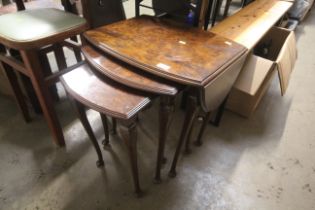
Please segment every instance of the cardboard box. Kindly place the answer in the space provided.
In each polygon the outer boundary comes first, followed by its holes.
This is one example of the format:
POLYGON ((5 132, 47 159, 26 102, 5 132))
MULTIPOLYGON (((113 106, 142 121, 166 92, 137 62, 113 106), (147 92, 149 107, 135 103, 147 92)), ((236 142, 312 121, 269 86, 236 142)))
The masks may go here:
POLYGON ((276 74, 277 71, 278 73, 280 83, 281 95, 284 95, 287 89, 292 71, 297 57, 296 44, 294 32, 281 28, 273 27, 267 34, 258 44, 257 46, 268 46, 268 50, 259 56, 252 53, 250 53, 244 66, 230 94, 227 104, 227 109, 237 113, 245 117, 250 117, 257 107, 268 89, 273 78, 276 74))

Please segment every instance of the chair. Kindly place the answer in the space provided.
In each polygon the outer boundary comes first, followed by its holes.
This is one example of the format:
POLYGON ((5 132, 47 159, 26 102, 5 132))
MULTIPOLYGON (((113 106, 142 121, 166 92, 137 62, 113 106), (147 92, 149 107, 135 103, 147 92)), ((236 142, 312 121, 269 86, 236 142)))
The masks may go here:
MULTIPOLYGON (((137 159, 137 133, 136 129, 137 121, 136 123, 137 114, 147 106, 150 102, 150 98, 143 93, 126 87, 103 76, 95 74, 87 64, 83 64, 70 72, 62 76, 61 81, 69 97, 71 98, 76 109, 80 120, 91 140, 98 155, 97 165, 100 166, 104 164, 101 151, 87 118, 85 112, 85 107, 92 109, 101 113, 102 120, 105 130, 105 136, 108 136, 108 129, 106 119, 106 115, 114 118, 121 122, 123 126, 127 128, 129 134, 126 143, 129 151, 129 155, 134 183, 135 191, 139 197, 141 194, 141 190, 139 182, 137 159)), ((108 139, 105 139, 105 146, 109 143, 108 139)))
MULTIPOLYGON (((0 8, 0 16, 3 15, 16 12, 21 11, 26 9, 31 10, 42 8, 52 8, 63 9, 62 4, 52 0, 28 1, 16 0, 15 4, 11 3, 1 7, 0 8)), ((23 97, 22 89, 19 85, 17 77, 14 73, 3 70, 7 76, 10 85, 16 99, 18 101, 19 107, 22 111, 23 116, 25 121, 29 123, 30 119, 27 106, 25 102, 22 102, 23 97), (17 99, 17 94, 20 99, 17 99)), ((23 74, 19 73, 20 80, 21 80, 30 102, 35 112, 36 113, 41 114, 42 112, 41 108, 33 87, 29 78, 23 74)), ((40 59, 44 68, 46 77, 52 74, 51 68, 46 54, 50 52, 50 51, 54 51, 55 55, 61 57, 58 55, 61 50, 61 46, 55 45, 48 50, 44 50, 44 52, 40 54, 40 59)), ((55 86, 50 87, 54 100, 58 101, 59 97, 55 86)), ((13 56, 19 59, 21 58, 19 52, 13 49, 9 49, 8 52, 13 56)), ((78 61, 82 60, 81 59, 80 51, 76 49, 73 49, 75 54, 78 61)), ((60 66, 59 58, 58 60, 58 67, 62 68, 66 67, 60 66)), ((4 46, 2 44, 2 52, 6 51, 4 46)), ((6 65, 1 68, 11 68, 6 65)))
MULTIPOLYGON (((87 24, 85 20, 75 15, 71 14, 55 9, 48 8, 46 9, 38 9, 21 11, 0 16, 0 44, 2 44, 2 53, 0 53, 0 61, 5 64, 6 72, 16 70, 22 73, 26 77, 30 78, 30 86, 34 87, 35 92, 34 96, 39 100, 41 108, 52 132, 55 142, 61 146, 65 144, 62 131, 54 109, 51 97, 50 87, 59 81, 59 76, 65 73, 61 70, 67 67, 62 47, 66 43, 65 40, 83 32, 87 28, 87 24), (56 60, 60 71, 54 74, 47 72, 49 65, 42 63, 46 61, 41 55, 53 50, 56 56, 56 60), (29 30, 35 27, 36 25, 36 30, 29 30), (11 66, 11 69, 6 67, 11 66)), ((68 44, 77 50, 79 50, 79 46, 68 44)), ((17 84, 10 84, 14 87, 17 84)))
POLYGON ((89 24, 90 28, 94 28, 102 26, 108 24, 126 19, 122 1, 120 0, 100 0, 96 1, 86 0, 81 0, 83 15, 87 20, 89 24))

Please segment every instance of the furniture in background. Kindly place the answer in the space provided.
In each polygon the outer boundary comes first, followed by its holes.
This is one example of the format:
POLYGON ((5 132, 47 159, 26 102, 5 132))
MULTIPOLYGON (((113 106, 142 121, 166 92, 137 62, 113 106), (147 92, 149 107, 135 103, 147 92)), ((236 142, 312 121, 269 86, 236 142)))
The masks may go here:
POLYGON ((206 18, 207 12, 207 8, 209 11, 208 5, 210 5, 210 11, 213 0, 193 0, 195 1, 187 0, 178 0, 174 1, 164 0, 152 0, 152 7, 142 3, 143 0, 135 0, 135 7, 136 11, 135 12, 137 18, 140 14, 140 8, 142 7, 152 9, 155 11, 155 16, 164 16, 166 15, 179 21, 180 22, 195 26, 196 27, 203 27, 206 18))
MULTIPOLYGON (((253 55, 253 51, 255 47, 264 36, 276 25, 280 25, 283 18, 292 6, 292 2, 273 0, 256 0, 233 15, 227 18, 213 27, 210 31, 232 40, 246 47, 250 52, 247 61, 250 62, 250 60, 253 55)), ((242 109, 245 110, 245 106, 250 108, 245 111, 238 110, 237 112, 244 116, 249 116, 258 105, 266 91, 274 74, 261 74, 260 70, 258 80, 263 82, 261 86, 257 91, 257 94, 251 95, 252 88, 246 92, 243 91, 239 92, 235 85, 231 92, 231 93, 227 102, 227 108, 234 111, 239 108, 237 108, 234 102, 241 101, 246 104, 242 109), (249 95, 250 101, 245 101, 239 97, 249 95)), ((248 80, 249 87, 253 87, 255 71, 253 68, 248 79, 243 78, 247 74, 241 74, 237 81, 244 80, 248 80)), ((284 37, 279 34, 279 37, 284 37)))
MULTIPOLYGON (((31 83, 34 88, 41 107, 53 137, 55 143, 60 146, 65 145, 62 129, 56 115, 53 104, 49 87, 57 82, 59 77, 64 71, 59 72, 48 76, 43 66, 39 57, 41 52, 48 51, 55 47, 57 52, 56 59, 60 70, 65 69, 66 65, 65 58, 62 49, 62 45, 66 44, 65 40, 83 32, 87 27, 86 21, 78 16, 55 9, 37 9, 35 10, 27 10, 0 16, 0 43, 7 48, 19 51, 19 54, 11 55, 7 54, 8 50, 3 50, 0 56, 0 61, 20 72, 31 79, 31 83), (29 30, 34 27, 36 27, 36 30, 29 30)), ((75 47, 75 45, 66 43, 70 46, 75 47)), ((11 69, 5 70, 10 72, 11 69)))
POLYGON ((89 24, 90 28, 94 28, 98 27, 119 21, 126 19, 122 1, 120 0, 101 0, 97 1, 85 0, 81 0, 82 8, 83 15, 89 24))
MULTIPOLYGON (((60 2, 52 0, 28 1, 17 0, 15 3, 11 3, 7 5, 0 7, 0 15, 2 15, 19 11, 27 9, 27 10, 31 10, 43 8, 54 8, 58 9, 63 10, 63 8, 60 2)), ((22 83, 23 87, 29 100, 28 100, 31 104, 35 112, 36 113, 41 114, 42 112, 39 102, 36 96, 35 91, 29 78, 23 74, 19 73, 18 74, 19 79, 22 83)), ((48 49, 46 45, 46 50, 43 50, 43 53, 40 54, 41 62, 44 67, 45 75, 48 76, 52 74, 50 65, 46 54, 52 51, 55 53, 55 57, 62 50, 60 45, 54 45, 49 48, 48 49)), ((11 78, 7 78, 11 80, 11 84, 16 84, 11 86, 6 80, 6 85, 2 85, 7 89, 11 89, 14 96, 19 92, 17 83, 14 83, 12 76, 16 77, 15 75, 11 75, 11 78)), ((59 98, 56 86, 52 85, 50 88, 53 97, 56 102, 59 98)), ((78 48, 74 48, 68 45, 74 52, 77 60, 81 61, 81 56, 80 52, 78 48)), ((13 56, 20 58, 19 52, 13 49, 9 49, 9 53, 13 56)), ((77 37, 71 37, 71 39, 77 42, 77 37)), ((64 67, 60 67, 60 62, 57 62, 59 69, 64 67)), ((28 119, 24 118, 27 123, 30 119, 29 116, 28 119)), ((6 91, 7 95, 11 91, 6 91)), ((23 117, 26 112, 23 111, 23 117)), ((26 106, 23 110, 27 110, 26 106)), ((71 11, 66 8, 67 11, 71 11)))

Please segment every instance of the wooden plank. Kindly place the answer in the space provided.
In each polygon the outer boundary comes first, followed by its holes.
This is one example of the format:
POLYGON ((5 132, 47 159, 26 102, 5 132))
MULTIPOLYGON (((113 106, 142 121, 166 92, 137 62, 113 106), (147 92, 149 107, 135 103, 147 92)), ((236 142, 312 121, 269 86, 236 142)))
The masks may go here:
POLYGON ((225 37, 234 41, 248 48, 248 49, 252 49, 263 36, 270 30, 272 26, 276 24, 281 18, 290 8, 292 6, 292 2, 283 1, 275 0, 257 0, 250 4, 235 14, 221 22, 211 29, 211 33, 212 32, 225 37))
POLYGON ((236 43, 225 38, 203 30, 189 27, 182 27, 157 18, 146 16, 141 17, 119 22, 92 30, 85 32, 84 36, 88 41, 101 50, 123 61, 156 75, 184 84, 199 86, 203 86, 211 81, 218 75, 228 66, 240 57, 246 50, 244 47, 236 43))

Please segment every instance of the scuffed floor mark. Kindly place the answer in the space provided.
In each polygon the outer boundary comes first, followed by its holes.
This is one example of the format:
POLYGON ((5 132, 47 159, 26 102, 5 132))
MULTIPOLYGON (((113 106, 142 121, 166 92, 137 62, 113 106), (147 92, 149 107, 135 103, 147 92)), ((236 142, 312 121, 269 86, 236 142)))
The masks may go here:
POLYGON ((302 186, 302 190, 305 190, 311 193, 312 193, 312 189, 310 185, 311 184, 304 184, 306 185, 302 186))

